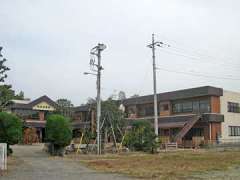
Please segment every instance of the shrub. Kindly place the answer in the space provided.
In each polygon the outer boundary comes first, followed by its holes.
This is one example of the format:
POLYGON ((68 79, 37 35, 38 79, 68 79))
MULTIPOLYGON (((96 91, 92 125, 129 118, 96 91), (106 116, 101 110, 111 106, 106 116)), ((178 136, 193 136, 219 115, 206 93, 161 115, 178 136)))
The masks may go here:
POLYGON ((64 147, 65 147, 70 144, 72 137, 72 131, 71 126, 69 120, 64 117, 60 115, 51 115, 47 118, 46 129, 46 141, 50 143, 53 147, 51 151, 49 152, 53 155, 63 155, 63 153, 64 147))
POLYGON ((8 151, 7 149, 8 155, 12 153, 12 148, 11 150, 10 145, 12 145, 16 144, 21 141, 22 137, 22 121, 16 116, 12 114, 4 112, 0 112, 0 142, 3 143, 7 143, 7 145, 8 151))
POLYGON ((124 145, 126 145, 129 149, 139 151, 155 152, 156 148, 158 147, 158 143, 156 141, 156 137, 149 121, 135 121, 137 122, 133 122, 131 130, 127 133, 124 141, 124 145))

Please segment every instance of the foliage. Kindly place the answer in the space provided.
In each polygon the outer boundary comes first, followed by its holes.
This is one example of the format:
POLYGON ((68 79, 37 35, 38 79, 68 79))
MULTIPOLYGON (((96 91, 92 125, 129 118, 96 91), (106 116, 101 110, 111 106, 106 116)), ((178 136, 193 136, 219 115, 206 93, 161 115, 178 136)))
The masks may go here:
POLYGON ((57 114, 48 116, 46 126, 46 141, 51 143, 52 144, 53 144, 55 151, 56 151, 70 144, 72 137, 72 131, 70 123, 68 119, 61 115, 55 115, 57 114))
POLYGON ((90 130, 92 129, 86 129, 84 133, 83 142, 83 144, 88 144, 86 145, 90 144, 91 140, 96 139, 96 133, 94 133, 90 130))
POLYGON ((24 100, 24 92, 22 91, 20 91, 18 95, 17 93, 14 98, 15 99, 20 100, 24 100))
POLYGON ((122 101, 126 99, 126 93, 124 91, 120 91, 118 94, 118 100, 122 101))
POLYGON ((73 107, 74 107, 70 100, 66 99, 59 99, 55 102, 58 104, 57 110, 57 114, 58 113, 64 116, 65 117, 71 118, 73 114, 73 107))
MULTIPOLYGON (((5 108, 10 104, 12 99, 23 99, 24 97, 24 96, 23 92, 21 92, 17 95, 16 96, 14 90, 10 89, 12 88, 11 85, 0 84, 0 112, 7 109, 5 108)), ((6 72, 10 70, 5 64, 6 60, 7 61, 4 57, 3 59, 1 53, 2 47, 0 47, 0 83, 4 83, 7 76, 6 72)))
POLYGON ((116 102, 110 99, 109 99, 106 101, 102 102, 101 115, 101 123, 102 129, 106 130, 109 133, 116 137, 112 137, 117 141, 121 141, 123 134, 125 126, 124 115, 124 114, 119 108, 116 102))
POLYGON ((148 121, 136 121, 134 122, 133 122, 131 130, 127 133, 124 141, 124 145, 125 145, 132 150, 141 151, 146 151, 151 152, 153 153, 156 149, 158 145, 158 144, 156 141, 156 135, 155 135, 152 127, 150 122, 148 121))
POLYGON ((0 82, 4 82, 7 77, 7 76, 6 72, 10 70, 5 64, 6 60, 7 61, 5 58, 1 58, 3 57, 1 53, 2 47, 0 47, 0 82))
POLYGON ((136 98, 140 96, 137 94, 132 95, 130 98, 136 98))
POLYGON ((0 142, 3 143, 7 143, 8 147, 8 155, 11 151, 11 148, 10 150, 9 145, 12 145, 17 143, 21 140, 22 136, 22 121, 16 116, 15 115, 4 112, 0 112, 0 142))

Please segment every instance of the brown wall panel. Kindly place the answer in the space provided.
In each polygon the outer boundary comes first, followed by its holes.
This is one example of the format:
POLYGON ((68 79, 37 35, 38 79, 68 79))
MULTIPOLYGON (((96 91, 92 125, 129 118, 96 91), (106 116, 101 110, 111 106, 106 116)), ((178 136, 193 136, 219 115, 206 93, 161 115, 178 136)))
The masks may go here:
POLYGON ((220 97, 214 96, 212 96, 211 99, 211 112, 214 113, 220 113, 220 97))
POLYGON ((220 136, 221 132, 221 123, 211 123, 211 138, 212 140, 216 140, 217 138, 218 133, 220 136))

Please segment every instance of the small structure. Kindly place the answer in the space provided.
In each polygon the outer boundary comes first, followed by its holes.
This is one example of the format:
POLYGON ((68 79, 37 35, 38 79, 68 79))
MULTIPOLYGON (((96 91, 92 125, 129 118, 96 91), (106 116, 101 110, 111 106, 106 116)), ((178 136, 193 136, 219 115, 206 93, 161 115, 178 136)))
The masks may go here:
POLYGON ((0 143, 0 171, 7 170, 7 144, 5 143, 0 143))

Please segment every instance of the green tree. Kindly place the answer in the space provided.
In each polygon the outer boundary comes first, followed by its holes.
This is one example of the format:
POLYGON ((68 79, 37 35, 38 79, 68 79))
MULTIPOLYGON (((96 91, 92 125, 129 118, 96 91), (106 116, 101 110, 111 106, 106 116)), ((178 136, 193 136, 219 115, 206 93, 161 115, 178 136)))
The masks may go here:
POLYGON ((64 147, 65 147, 70 144, 72 137, 72 131, 71 127, 70 122, 68 119, 61 115, 58 115, 54 114, 56 115, 51 115, 47 117, 46 128, 46 141, 52 144, 53 150, 51 151, 50 149, 50 153, 53 155, 63 155, 63 153, 64 147))
POLYGON ((73 109, 74 105, 72 104, 70 100, 66 99, 58 99, 56 102, 58 106, 57 107, 57 112, 65 117, 71 118, 73 114, 73 109))
POLYGON ((101 128, 102 132, 105 132, 105 139, 109 133, 110 134, 111 134, 113 138, 115 144, 116 146, 116 142, 120 142, 124 133, 123 132, 125 131, 125 127, 124 114, 119 108, 119 106, 116 101, 112 100, 113 99, 109 99, 106 101, 102 102, 101 115, 101 128))
POLYGON ((122 101, 126 99, 126 93, 123 91, 119 91, 118 96, 118 100, 122 101))
POLYGON ((12 153, 10 146, 11 145, 18 143, 22 138, 22 121, 16 116, 15 115, 4 112, 0 112, 0 142, 3 143, 7 143, 8 151, 8 155, 12 153))
POLYGON ((0 82, 4 82, 7 77, 7 76, 6 72, 10 70, 5 64, 6 61, 8 61, 4 58, 3 57, 1 53, 2 49, 2 47, 0 47, 0 82))
POLYGON ((7 74, 6 74, 10 69, 5 64, 6 60, 7 61, 5 58, 1 58, 3 57, 1 53, 2 47, 0 47, 0 112, 4 111, 9 104, 10 104, 12 99, 23 99, 24 97, 24 96, 23 92, 21 92, 17 95, 16 96, 14 90, 12 90, 12 86, 10 85, 6 85, 4 84, 6 77, 7 79, 7 74))
POLYGON ((158 143, 156 141, 156 136, 150 122, 148 121, 136 121, 132 123, 132 125, 131 130, 129 130, 124 141, 124 145, 126 145, 129 149, 138 151, 142 151, 155 152, 156 148, 158 147, 158 143))

